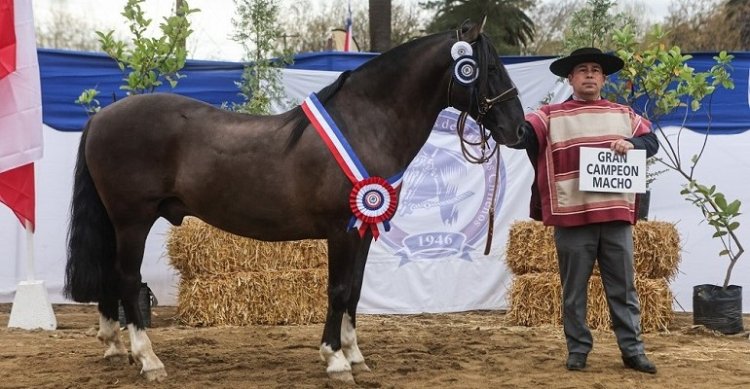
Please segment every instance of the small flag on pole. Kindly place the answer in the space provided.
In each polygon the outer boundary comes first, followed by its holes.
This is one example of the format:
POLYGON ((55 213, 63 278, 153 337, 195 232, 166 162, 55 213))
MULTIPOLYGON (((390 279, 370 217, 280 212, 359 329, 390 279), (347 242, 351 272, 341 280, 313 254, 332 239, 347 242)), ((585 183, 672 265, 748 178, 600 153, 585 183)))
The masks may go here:
POLYGON ((30 226, 33 230, 35 222, 35 197, 33 161, 42 157, 42 126, 41 93, 31 1, 0 0, 0 202, 5 203, 16 215, 23 226, 30 226))
POLYGON ((344 46, 344 52, 352 51, 353 41, 352 22, 351 1, 349 1, 348 4, 347 16, 345 20, 345 30, 346 32, 344 46))
POLYGON ((42 157, 43 141, 40 76, 36 50, 34 22, 31 0, 0 0, 0 201, 10 207, 26 230, 26 261, 27 269, 26 280, 18 283, 7 326, 13 328, 55 330, 57 323, 43 280, 36 280, 34 268, 33 240, 35 223, 34 161, 42 157))

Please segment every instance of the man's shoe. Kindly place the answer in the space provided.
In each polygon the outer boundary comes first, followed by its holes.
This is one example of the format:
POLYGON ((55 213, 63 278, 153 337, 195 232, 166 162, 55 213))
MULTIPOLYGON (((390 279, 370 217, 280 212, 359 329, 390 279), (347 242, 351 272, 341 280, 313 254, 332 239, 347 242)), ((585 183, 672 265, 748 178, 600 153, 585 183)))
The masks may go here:
POLYGON ((566 367, 568 370, 577 371, 583 370, 586 366, 587 354, 581 353, 570 353, 566 363, 566 367))
POLYGON ((622 357, 625 366, 631 369, 642 372, 654 374, 657 372, 656 366, 647 358, 645 354, 641 354, 630 357, 622 357))

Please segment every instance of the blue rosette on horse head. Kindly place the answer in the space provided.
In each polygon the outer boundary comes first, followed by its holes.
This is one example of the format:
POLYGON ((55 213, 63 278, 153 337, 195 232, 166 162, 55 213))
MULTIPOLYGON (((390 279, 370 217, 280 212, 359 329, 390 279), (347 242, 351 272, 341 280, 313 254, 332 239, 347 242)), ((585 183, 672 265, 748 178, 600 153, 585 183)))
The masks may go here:
POLYGON ((119 335, 118 300, 122 302, 134 359, 141 364, 141 374, 150 381, 166 378, 166 369, 153 350, 138 306, 144 245, 151 226, 160 216, 177 226, 189 214, 233 234, 269 241, 328 239, 329 272, 328 309, 320 350, 330 378, 352 382, 354 371, 369 370, 356 342, 355 319, 367 256, 372 239, 384 230, 397 205, 401 174, 424 145, 441 110, 450 105, 474 118, 480 124, 485 141, 492 137, 499 145, 518 142, 517 125, 523 122, 523 111, 514 85, 487 36, 481 32, 482 24, 467 24, 457 30, 419 38, 380 55, 354 71, 343 73, 335 82, 312 96, 306 103, 279 115, 257 116, 225 111, 199 101, 172 94, 132 95, 105 108, 91 117, 82 135, 75 172, 69 234, 65 292, 69 298, 81 302, 98 302, 100 321, 98 337, 106 346, 105 357, 128 355, 119 335), (329 133, 318 128, 320 116, 337 128, 329 133))

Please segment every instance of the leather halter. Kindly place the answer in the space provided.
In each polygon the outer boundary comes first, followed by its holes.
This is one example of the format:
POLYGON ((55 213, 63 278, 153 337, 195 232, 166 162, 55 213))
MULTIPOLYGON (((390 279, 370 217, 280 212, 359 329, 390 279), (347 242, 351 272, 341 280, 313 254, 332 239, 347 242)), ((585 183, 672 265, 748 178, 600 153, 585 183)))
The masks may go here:
MULTIPOLYGON (((461 111, 457 125, 457 132, 459 136, 462 152, 466 160, 471 163, 477 164, 481 164, 489 160, 495 153, 497 149, 497 143, 488 154, 489 144, 489 140, 492 134, 482 125, 482 120, 487 113, 492 109, 495 104, 508 101, 518 96, 518 91, 515 85, 497 95, 497 96, 489 98, 485 96, 481 96, 474 83, 469 87, 471 95, 469 105, 466 111, 461 111), (465 138, 464 133, 466 120, 473 104, 476 104, 477 110, 477 115, 475 121, 479 127, 480 137, 481 139, 477 142, 471 142, 465 138), (467 146, 481 146, 481 151, 479 155, 472 153, 467 146)), ((452 76, 449 80, 448 91, 448 105, 453 107, 451 97, 454 84, 454 80, 452 76)), ((457 29, 456 34, 457 39, 460 40, 460 33, 457 29)))

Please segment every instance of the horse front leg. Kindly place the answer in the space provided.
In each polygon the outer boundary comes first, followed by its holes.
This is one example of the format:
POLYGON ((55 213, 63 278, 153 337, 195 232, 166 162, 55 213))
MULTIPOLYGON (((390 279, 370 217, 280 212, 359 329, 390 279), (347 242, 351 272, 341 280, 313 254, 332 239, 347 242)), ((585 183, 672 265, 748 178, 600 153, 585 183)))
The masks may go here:
POLYGON ((372 235, 368 230, 359 247, 356 254, 352 278, 351 292, 347 306, 347 310, 342 319, 341 334, 342 350, 354 373, 366 372, 370 371, 358 346, 356 331, 356 312, 361 293, 361 289, 363 281, 364 271, 372 239, 372 235))
POLYGON ((343 320, 347 309, 352 289, 352 276, 354 272, 356 254, 361 241, 356 234, 340 231, 328 237, 328 273, 329 277, 328 284, 328 307, 326 321, 324 328, 320 350, 321 357, 327 366, 326 371, 329 377, 334 380, 348 382, 354 382, 351 365, 342 348, 342 337, 350 341, 350 336, 342 336, 342 326, 347 327, 343 320))
POLYGON ((147 234, 150 227, 144 229, 141 225, 128 228, 116 228, 117 242, 117 249, 116 266, 119 270, 121 300, 126 319, 133 358, 142 365, 140 373, 147 381, 162 381, 167 375, 163 364, 153 351, 152 344, 146 332, 143 318, 139 306, 141 282, 140 268, 147 234))

